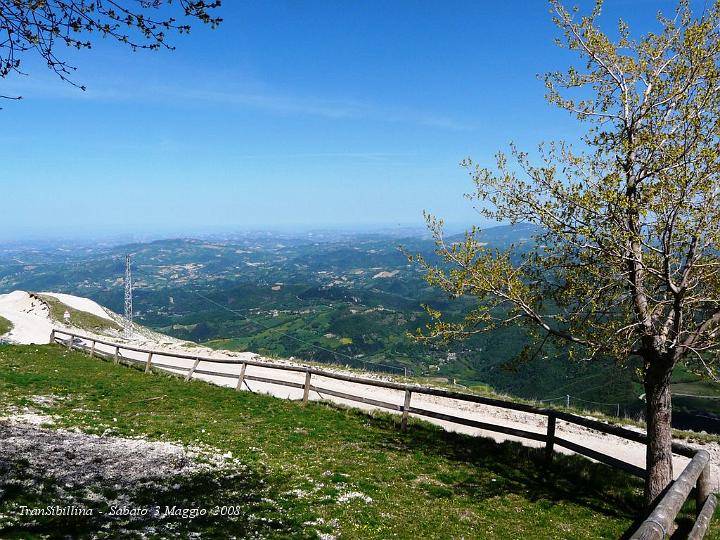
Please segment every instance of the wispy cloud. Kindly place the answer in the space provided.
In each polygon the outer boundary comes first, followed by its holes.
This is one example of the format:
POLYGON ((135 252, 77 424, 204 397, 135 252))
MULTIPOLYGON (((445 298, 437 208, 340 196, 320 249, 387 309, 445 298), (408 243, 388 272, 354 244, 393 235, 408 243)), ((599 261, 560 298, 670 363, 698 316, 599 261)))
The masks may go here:
POLYGON ((325 152, 323 153, 301 153, 279 154, 258 154, 234 155, 233 158, 242 160, 246 159, 249 160, 260 159, 264 160, 269 159, 313 159, 317 158, 342 159, 351 159, 371 161, 385 161, 400 157, 413 157, 417 154, 409 153, 368 152, 325 152))
POLYGON ((297 114, 338 119, 360 117, 367 113, 368 107, 362 103, 351 100, 338 100, 284 95, 269 91, 261 93, 255 92, 249 92, 239 89, 232 91, 219 91, 211 89, 170 86, 161 86, 152 89, 152 93, 159 96, 185 102, 198 102, 255 109, 284 114, 297 114))
POLYGON ((201 105, 220 106, 261 111, 281 115, 308 116, 341 120, 363 119, 394 123, 405 123, 443 130, 462 131, 475 129, 473 125, 448 115, 400 106, 381 105, 347 97, 339 98, 296 95, 280 91, 266 84, 250 81, 240 84, 211 76, 197 77, 195 81, 186 81, 170 85, 154 80, 143 80, 89 81, 85 92, 61 82, 46 74, 37 74, 30 77, 21 77, 0 81, 1 92, 8 95, 20 95, 30 99, 85 100, 116 102, 137 102, 180 105, 201 105))
POLYGON ((193 88, 164 87, 156 89, 159 94, 176 99, 249 108, 276 113, 315 116, 333 119, 365 119, 397 123, 409 123, 432 128, 457 131, 473 130, 471 125, 455 118, 402 107, 392 107, 382 106, 354 99, 335 99, 285 95, 268 91, 261 93, 249 93, 241 91, 218 91, 193 88))

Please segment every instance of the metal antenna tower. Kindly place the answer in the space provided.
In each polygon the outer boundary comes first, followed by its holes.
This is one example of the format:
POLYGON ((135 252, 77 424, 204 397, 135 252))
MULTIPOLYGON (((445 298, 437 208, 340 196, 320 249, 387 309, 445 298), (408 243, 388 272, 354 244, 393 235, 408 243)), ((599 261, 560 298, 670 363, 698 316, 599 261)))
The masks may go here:
POLYGON ((123 336, 127 339, 132 338, 133 316, 132 293, 131 259, 130 254, 126 255, 125 287, 124 300, 124 312, 125 320, 123 336))

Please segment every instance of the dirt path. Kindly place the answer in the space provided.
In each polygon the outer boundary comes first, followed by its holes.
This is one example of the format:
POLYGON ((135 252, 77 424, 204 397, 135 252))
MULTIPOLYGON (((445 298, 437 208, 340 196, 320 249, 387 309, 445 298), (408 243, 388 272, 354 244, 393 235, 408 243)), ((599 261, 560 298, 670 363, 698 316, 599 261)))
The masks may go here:
MULTIPOLYGON (((412 394, 412 406, 446 414, 454 415, 478 421, 525 430, 542 434, 546 432, 546 417, 528 413, 433 396, 412 394)), ((646 450, 643 444, 559 420, 556 426, 557 436, 639 467, 644 467, 646 450)), ((372 399, 402 405, 405 394, 399 390, 374 387, 314 375, 312 382, 314 386, 372 399)), ((544 443, 429 418, 421 417, 448 430, 490 438, 499 442, 507 440, 516 441, 528 446, 539 447, 544 443)), ((235 387, 240 370, 240 365, 226 365, 200 361, 197 370, 227 373, 232 377, 196 374, 195 378, 223 386, 235 387)), ((303 389, 247 380, 242 389, 286 399, 302 400, 303 389)), ((249 365, 246 370, 246 375, 276 379, 303 384, 305 374, 249 365)), ((690 445, 710 451, 713 468, 713 480, 716 491, 720 484, 720 444, 711 443, 700 445, 690 445)), ((315 400, 326 400, 348 406, 369 410, 379 409, 374 406, 327 395, 321 395, 313 391, 308 398, 315 400)), ((208 355, 203 350, 194 352, 207 356, 240 360, 257 360, 258 356, 251 353, 236 353, 213 351, 208 355)), ((155 355, 152 362, 180 368, 191 368, 195 361, 155 355)), ((674 456, 675 478, 681 472, 689 460, 681 456, 674 456)), ((144 361, 148 358, 145 353, 124 351, 123 355, 127 358, 144 361)), ((97 351, 114 354, 114 347, 97 344, 97 351)), ((294 365, 300 364, 262 359, 270 363, 294 365)), ((557 451, 568 453, 573 452, 556 446, 557 451)), ((334 369, 336 373, 355 374, 334 369)), ((178 374, 186 374, 184 370, 176 370, 178 374)), ((90 343, 83 343, 86 348, 90 343)))

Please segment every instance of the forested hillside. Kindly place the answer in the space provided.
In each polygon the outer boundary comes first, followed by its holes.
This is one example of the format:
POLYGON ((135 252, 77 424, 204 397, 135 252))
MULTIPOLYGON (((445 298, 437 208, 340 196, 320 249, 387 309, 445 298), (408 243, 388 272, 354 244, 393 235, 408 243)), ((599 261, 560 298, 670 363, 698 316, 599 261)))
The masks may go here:
MULTIPOLYGON (((522 328, 508 327, 456 344, 434 346, 415 342, 408 334, 428 323, 422 304, 461 314, 469 305, 470 300, 451 301, 426 284, 417 268, 409 264, 400 247, 411 253, 432 254, 433 246, 429 239, 404 234, 319 232, 303 234, 277 234, 261 233, 202 239, 178 239, 109 247, 85 248, 81 246, 42 247, 18 246, 0 253, 0 290, 53 290, 86 296, 120 313, 123 309, 124 253, 132 253, 135 288, 134 309, 139 322, 167 334, 220 348, 246 350, 277 357, 295 357, 310 361, 339 363, 361 368, 403 372, 406 368, 415 375, 437 377, 469 387, 486 386, 526 398, 561 399, 569 394, 575 399, 603 403, 586 405, 610 413, 620 404, 621 413, 634 414, 641 409, 640 390, 630 371, 617 370, 610 359, 589 363, 569 363, 562 350, 527 348, 530 341, 522 328)), ((520 251, 530 241, 534 230, 526 226, 492 228, 482 233, 483 239, 492 247, 505 248, 514 243, 520 251)))

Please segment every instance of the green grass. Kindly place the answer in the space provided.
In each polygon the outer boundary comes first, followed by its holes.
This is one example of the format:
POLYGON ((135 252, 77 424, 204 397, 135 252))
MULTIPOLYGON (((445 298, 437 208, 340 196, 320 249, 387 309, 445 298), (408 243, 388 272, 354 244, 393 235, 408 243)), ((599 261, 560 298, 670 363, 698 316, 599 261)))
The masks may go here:
POLYGON ((695 396, 705 396, 720 397, 720 386, 717 382, 701 377, 695 373, 691 372, 685 365, 679 364, 673 371, 672 381, 671 385, 673 393, 682 394, 687 394, 695 396))
MULTIPOLYGON (((671 387, 673 398, 673 410, 698 415, 720 417, 720 385, 716 382, 692 372, 685 365, 677 365, 673 372, 671 387)), ((703 439, 713 435, 700 434, 703 439)), ((720 440, 720 436, 714 434, 715 440, 720 440)))
POLYGON ((115 322, 85 311, 75 309, 67 305, 54 297, 48 295, 38 294, 37 297, 41 299, 49 308, 51 318, 56 321, 63 322, 66 309, 70 315, 70 324, 78 328, 92 332, 99 333, 109 330, 121 330, 120 325, 115 322))
POLYGON ((12 330, 13 326, 11 322, 4 318, 0 316, 0 336, 2 336, 8 333, 12 330))
MULTIPOLYGON (((322 403, 303 404, 171 377, 117 366, 54 346, 0 347, 0 391, 5 406, 32 406, 56 417, 58 427, 80 427, 83 431, 207 445, 229 452, 249 466, 252 475, 241 480, 234 492, 244 491, 246 500, 258 502, 251 511, 281 521, 277 528, 262 530, 264 537, 301 538, 317 530, 347 539, 432 538, 548 539, 619 538, 630 528, 641 511, 641 482, 610 468, 576 456, 556 455, 552 466, 544 465, 540 450, 451 433, 412 418, 407 434, 398 430, 398 417, 384 414, 371 415, 322 403), (50 406, 35 406, 27 397, 40 394, 53 394, 66 397, 50 406), (372 499, 372 503, 356 498, 341 503, 340 494, 357 491, 372 499), (264 508, 259 502, 269 496, 282 511, 264 508)), ((210 537, 222 524, 210 521, 185 523, 210 537)), ((233 486, 212 487, 200 500, 216 501, 233 486)), ((196 500, 197 492, 161 495, 196 500)), ((0 515, 17 502, 0 499, 0 515)), ((58 523, 41 523, 46 532, 57 532, 58 523)), ((16 537, 28 538, 16 529, 16 537)), ((712 530, 709 538, 719 538, 712 530)))

